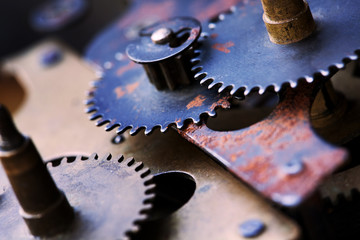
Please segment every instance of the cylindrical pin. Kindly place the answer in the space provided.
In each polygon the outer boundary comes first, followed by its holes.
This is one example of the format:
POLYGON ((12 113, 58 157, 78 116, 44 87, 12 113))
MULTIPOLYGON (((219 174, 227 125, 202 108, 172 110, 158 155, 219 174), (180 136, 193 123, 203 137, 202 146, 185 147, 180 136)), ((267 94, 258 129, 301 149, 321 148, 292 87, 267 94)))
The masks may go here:
POLYGON ((261 0, 263 5, 264 13, 263 18, 271 41, 278 44, 287 44, 297 42, 309 36, 315 29, 315 23, 310 10, 308 3, 304 0, 261 0))
POLYGON ((16 196, 21 206, 20 212, 25 221, 28 226, 31 233, 36 236, 51 236, 59 233, 65 230, 70 224, 74 216, 73 210, 63 192, 58 189, 56 185, 42 160, 40 155, 30 138, 23 136, 16 128, 9 113, 6 108, 0 105, 0 159, 16 196))

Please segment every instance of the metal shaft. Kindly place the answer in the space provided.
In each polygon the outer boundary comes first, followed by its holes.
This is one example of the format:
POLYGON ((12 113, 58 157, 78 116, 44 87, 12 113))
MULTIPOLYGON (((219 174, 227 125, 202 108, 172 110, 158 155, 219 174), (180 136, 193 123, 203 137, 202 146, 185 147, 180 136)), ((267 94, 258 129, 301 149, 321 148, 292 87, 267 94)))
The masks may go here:
POLYGON ((271 41, 278 44, 287 44, 297 42, 309 36, 315 29, 315 23, 312 16, 309 6, 305 0, 261 0, 263 5, 264 13, 263 18, 271 41))
POLYGON ((16 196, 21 206, 20 212, 25 221, 28 226, 31 233, 36 236, 51 236, 64 231, 71 222, 74 215, 73 210, 63 193, 57 187, 46 167, 40 155, 30 138, 23 136, 16 128, 8 111, 4 106, 0 105, 0 159, 16 196))

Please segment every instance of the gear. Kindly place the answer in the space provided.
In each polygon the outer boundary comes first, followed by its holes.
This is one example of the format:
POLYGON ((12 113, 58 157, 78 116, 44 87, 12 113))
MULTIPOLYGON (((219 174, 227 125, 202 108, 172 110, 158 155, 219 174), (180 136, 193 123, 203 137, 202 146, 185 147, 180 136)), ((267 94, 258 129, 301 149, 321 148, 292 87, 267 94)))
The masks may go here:
POLYGON ((67 195, 71 204, 79 214, 76 224, 76 231, 69 232, 69 239, 80 238, 93 238, 98 239, 104 236, 111 238, 126 238, 127 235, 138 231, 138 222, 146 219, 146 211, 152 207, 149 201, 154 195, 148 192, 155 187, 151 182, 152 177, 150 170, 144 167, 143 163, 137 162, 132 158, 124 160, 124 156, 119 156, 114 158, 109 154, 100 160, 96 154, 92 154, 89 158, 80 156, 73 158, 64 158, 60 161, 52 161, 53 164, 48 164, 49 169, 53 177, 57 184, 67 195))
MULTIPOLYGON (((91 106, 87 109, 88 114, 94 112, 89 119, 93 120, 101 118, 97 125, 108 124, 105 130, 111 130, 116 127, 120 127, 116 130, 119 134, 132 127, 130 134, 134 135, 144 128, 146 134, 151 133, 155 127, 160 127, 162 132, 166 131, 171 123, 182 129, 186 120, 191 120, 196 123, 200 123, 200 115, 205 114, 215 116, 215 107, 229 107, 228 94, 221 95, 214 91, 210 91, 193 81, 193 73, 189 74, 192 65, 191 57, 197 53, 193 49, 200 34, 200 25, 197 21, 190 18, 175 18, 153 25, 142 30, 140 38, 127 44, 127 55, 140 65, 133 62, 126 57, 113 63, 109 63, 102 79, 96 82, 94 91, 90 94, 91 98, 86 103, 91 106), (165 30, 174 35, 181 35, 172 42, 171 38, 168 44, 156 43, 158 30, 164 31, 158 35, 163 35, 165 30), (149 50, 145 51, 146 46, 149 50)), ((110 29, 110 31, 118 31, 118 29, 110 29)))
MULTIPOLYGON (((100 159, 95 153, 89 157, 80 156, 74 157, 65 157, 52 160, 47 162, 47 166, 58 187, 64 191, 68 198, 70 203, 74 209, 76 217, 70 229, 60 235, 54 236, 63 239, 99 239, 105 236, 110 239, 128 239, 130 235, 138 231, 139 227, 138 224, 147 218, 147 213, 150 209, 152 205, 150 200, 154 197, 152 190, 155 186, 152 182, 152 176, 149 169, 144 167, 143 163, 137 162, 132 158, 124 160, 123 156, 113 157, 109 154, 100 159)), ((0 217, 4 217, 3 223, 0 228, 1 232, 10 237, 16 236, 25 238, 30 237, 24 229, 25 225, 20 217, 18 218, 14 217, 11 221, 4 219, 10 216, 18 216, 15 197, 11 191, 6 191, 1 198, 7 210, 0 217)))
POLYGON ((208 84, 208 89, 221 85, 217 91, 221 92, 228 87, 232 87, 231 94, 242 93, 246 95, 252 90, 258 89, 261 94, 269 87, 278 92, 284 83, 290 83, 291 87, 295 87, 299 79, 305 79, 311 83, 318 73, 328 77, 334 69, 342 69, 347 61, 359 59, 354 50, 360 49, 360 30, 360 5, 350 0, 330 0, 308 1, 316 23, 316 31, 309 37, 299 42, 287 45, 280 45, 272 43, 269 39, 262 17, 263 11, 261 2, 257 0, 248 0, 240 3, 235 7, 211 20, 203 29, 207 34, 207 38, 200 48, 199 64, 195 67, 198 72, 195 77, 202 84, 208 84))

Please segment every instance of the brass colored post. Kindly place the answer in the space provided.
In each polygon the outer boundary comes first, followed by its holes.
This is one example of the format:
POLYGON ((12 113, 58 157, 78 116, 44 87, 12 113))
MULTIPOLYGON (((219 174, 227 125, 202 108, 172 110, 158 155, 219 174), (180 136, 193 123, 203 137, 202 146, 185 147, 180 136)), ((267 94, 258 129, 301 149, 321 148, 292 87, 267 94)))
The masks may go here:
POLYGON ((271 41, 277 44, 287 44, 297 42, 309 36, 315 29, 315 23, 310 10, 308 3, 304 0, 261 0, 263 7, 264 11, 263 20, 265 24, 271 41))
POLYGON ((30 138, 23 136, 16 128, 7 109, 0 104, 0 159, 16 196, 21 206, 20 213, 25 221, 31 233, 36 236, 51 236, 62 232, 70 225, 74 216, 73 210, 63 192, 58 189, 36 148, 30 138))

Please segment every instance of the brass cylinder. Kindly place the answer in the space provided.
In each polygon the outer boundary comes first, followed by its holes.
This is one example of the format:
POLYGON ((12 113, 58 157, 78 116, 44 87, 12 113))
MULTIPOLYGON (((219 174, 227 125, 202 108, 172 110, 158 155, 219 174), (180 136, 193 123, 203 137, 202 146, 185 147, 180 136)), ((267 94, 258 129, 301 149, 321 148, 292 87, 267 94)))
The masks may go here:
POLYGON ((315 23, 310 10, 309 6, 307 2, 303 0, 261 0, 263 7, 264 11, 263 18, 271 41, 277 44, 288 44, 300 41, 305 38, 309 36, 315 29, 315 23))
POLYGON ((58 189, 41 157, 31 139, 22 135, 16 128, 8 112, 4 107, 0 105, 0 159, 7 176, 21 207, 20 212, 28 227, 31 233, 36 236, 51 236, 63 232, 71 223, 74 216, 73 210, 63 192, 58 189))

